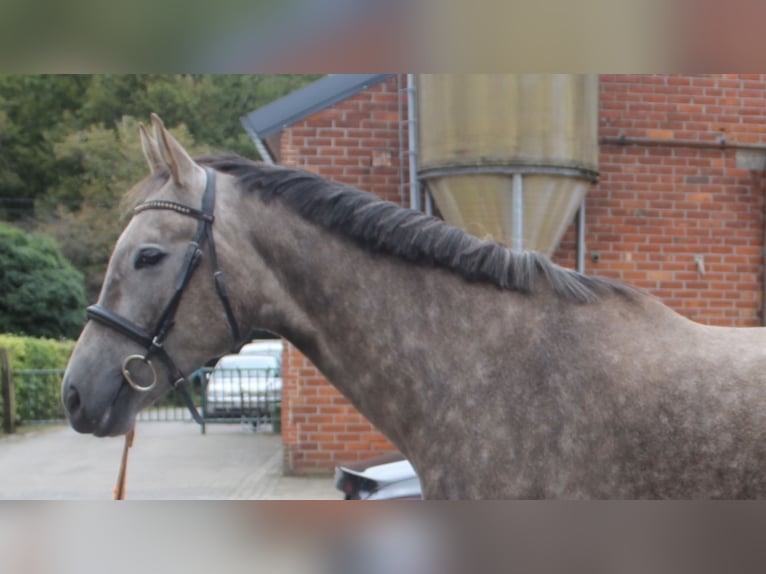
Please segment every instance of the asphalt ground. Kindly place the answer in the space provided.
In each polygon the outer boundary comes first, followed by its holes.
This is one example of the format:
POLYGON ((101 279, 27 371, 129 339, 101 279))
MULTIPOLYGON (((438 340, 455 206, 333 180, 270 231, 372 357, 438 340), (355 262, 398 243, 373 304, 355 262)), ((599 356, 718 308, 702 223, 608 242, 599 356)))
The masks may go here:
MULTIPOLYGON (((331 477, 287 477, 282 475, 283 454, 280 435, 254 431, 249 424, 209 424, 203 436, 196 424, 184 422, 139 422, 128 462, 126 496, 127 500, 338 500, 342 496, 333 486, 331 477)), ((0 500, 109 500, 116 482, 124 442, 123 438, 99 438, 79 434, 66 426, 41 426, 16 435, 0 436, 0 500)))

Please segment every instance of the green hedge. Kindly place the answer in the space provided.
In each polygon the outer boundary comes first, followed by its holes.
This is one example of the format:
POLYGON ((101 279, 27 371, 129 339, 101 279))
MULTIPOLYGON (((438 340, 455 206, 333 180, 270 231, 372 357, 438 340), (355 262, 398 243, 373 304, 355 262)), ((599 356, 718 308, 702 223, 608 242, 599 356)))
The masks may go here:
POLYGON ((42 235, 28 233, 0 221, 0 294, 0 332, 37 337, 76 337, 80 331, 85 318, 86 299, 84 294, 83 277, 63 256, 56 242, 52 238, 42 235))
MULTIPOLYGON (((60 397, 61 377, 59 373, 49 374, 26 374, 16 373, 14 377, 17 422, 63 419, 64 413, 60 397)), ((74 341, 45 339, 12 335, 0 334, 0 348, 9 349, 11 371, 54 369, 61 370, 65 368, 74 346, 74 341)))

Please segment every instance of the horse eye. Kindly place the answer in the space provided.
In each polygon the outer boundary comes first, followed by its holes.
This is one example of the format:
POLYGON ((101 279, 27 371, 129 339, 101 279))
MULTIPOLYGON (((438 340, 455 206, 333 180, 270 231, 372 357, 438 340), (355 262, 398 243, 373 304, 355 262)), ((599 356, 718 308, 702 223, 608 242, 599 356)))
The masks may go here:
POLYGON ((156 247, 146 247, 140 249, 136 254, 134 261, 134 268, 137 269, 154 265, 160 262, 167 254, 166 252, 156 247))

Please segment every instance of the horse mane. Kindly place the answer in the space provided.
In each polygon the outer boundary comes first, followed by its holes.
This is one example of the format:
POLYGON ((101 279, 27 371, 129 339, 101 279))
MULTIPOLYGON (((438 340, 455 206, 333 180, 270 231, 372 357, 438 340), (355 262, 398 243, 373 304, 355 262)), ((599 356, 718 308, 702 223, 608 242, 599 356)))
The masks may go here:
POLYGON ((329 181, 306 171, 257 163, 234 154, 196 158, 199 163, 235 177, 243 189, 258 193, 265 202, 278 200, 309 221, 344 235, 373 252, 391 255, 413 263, 444 268, 456 273, 469 281, 491 283, 503 289, 525 293, 535 293, 538 279, 543 278, 560 298, 570 302, 589 303, 597 301, 610 292, 630 296, 638 292, 623 284, 604 278, 592 277, 558 266, 541 254, 528 251, 513 251, 494 241, 481 240, 437 218, 382 200, 371 194, 340 183, 329 181))

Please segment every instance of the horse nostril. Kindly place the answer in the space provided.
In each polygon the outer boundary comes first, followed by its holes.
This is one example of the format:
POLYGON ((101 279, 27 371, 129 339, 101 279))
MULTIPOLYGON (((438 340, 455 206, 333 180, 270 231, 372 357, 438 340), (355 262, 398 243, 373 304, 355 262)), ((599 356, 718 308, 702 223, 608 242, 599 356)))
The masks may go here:
POLYGON ((64 405, 67 411, 72 414, 78 411, 80 407, 81 403, 80 395, 78 389, 73 385, 69 385, 66 390, 64 396, 64 405))
POLYGON ((73 429, 81 433, 93 433, 97 420, 90 417, 86 409, 86 404, 83 402, 81 394, 75 385, 65 381, 62 396, 62 401, 69 421, 73 429))

